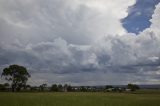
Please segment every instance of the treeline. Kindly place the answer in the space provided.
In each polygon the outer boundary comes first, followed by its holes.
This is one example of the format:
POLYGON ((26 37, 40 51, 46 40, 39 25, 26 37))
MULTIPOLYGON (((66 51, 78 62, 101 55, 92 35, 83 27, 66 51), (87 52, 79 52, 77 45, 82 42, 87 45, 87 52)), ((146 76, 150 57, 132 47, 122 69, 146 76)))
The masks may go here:
MULTIPOLYGON (((47 84, 42 84, 38 86, 34 86, 26 85, 22 87, 20 88, 22 89, 15 89, 15 91, 20 92, 18 91, 25 92, 122 92, 135 91, 139 89, 139 86, 134 84, 129 84, 125 87, 114 87, 109 85, 103 86, 73 86, 66 84, 65 85, 59 84, 54 84, 50 86, 47 86, 47 84)), ((12 90, 12 86, 7 83, 3 83, 5 84, 0 84, 0 91, 9 92, 13 91, 12 90)))
POLYGON ((5 84, 0 84, 0 91, 8 91, 8 90, 10 87, 11 86, 7 83, 3 83, 5 84))

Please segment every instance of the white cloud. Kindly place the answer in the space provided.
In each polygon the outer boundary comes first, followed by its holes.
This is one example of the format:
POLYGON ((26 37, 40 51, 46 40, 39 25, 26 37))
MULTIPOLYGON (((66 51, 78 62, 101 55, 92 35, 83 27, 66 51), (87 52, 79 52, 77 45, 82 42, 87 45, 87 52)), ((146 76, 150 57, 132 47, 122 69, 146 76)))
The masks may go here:
POLYGON ((152 24, 150 28, 152 29, 150 30, 154 30, 153 31, 157 36, 157 38, 158 36, 160 40, 160 35, 159 37, 160 32, 159 27, 160 29, 160 20, 159 22, 160 16, 160 2, 156 7, 156 8, 153 15, 152 14, 152 19, 150 20, 152 24))
POLYGON ((135 0, 121 0, 117 1, 109 0, 99 0, 101 1, 93 0, 55 0, 44 0, 46 1, 38 0, 35 1, 31 0, 27 1, 15 0, 16 1, 11 0, 7 1, 5 0, 1 0, 0 12, 1 26, 3 28, 7 27, 7 29, 1 31, 1 33, 5 33, 5 37, 3 34, 3 41, 7 41, 12 42, 15 38, 19 40, 25 44, 28 43, 32 43, 51 40, 55 39, 57 37, 61 37, 70 43, 84 44, 88 44, 92 43, 97 39, 102 37, 105 35, 116 35, 114 34, 121 35, 127 31, 122 27, 120 20, 128 15, 127 10, 128 6, 135 4, 135 0), (8 33, 7 30, 11 30, 8 33), (8 37, 11 38, 9 41, 8 37))

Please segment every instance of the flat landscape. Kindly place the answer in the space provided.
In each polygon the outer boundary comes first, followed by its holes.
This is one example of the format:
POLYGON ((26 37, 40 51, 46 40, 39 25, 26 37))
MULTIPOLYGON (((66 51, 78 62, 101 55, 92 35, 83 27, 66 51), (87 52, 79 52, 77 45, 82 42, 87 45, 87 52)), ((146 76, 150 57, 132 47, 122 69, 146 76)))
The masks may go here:
POLYGON ((123 93, 97 92, 68 92, 64 93, 64 92, 55 93, 49 92, 45 93, 15 93, 1 92, 0 95, 0 106, 160 106, 160 92, 158 91, 137 91, 139 92, 131 93, 123 93))

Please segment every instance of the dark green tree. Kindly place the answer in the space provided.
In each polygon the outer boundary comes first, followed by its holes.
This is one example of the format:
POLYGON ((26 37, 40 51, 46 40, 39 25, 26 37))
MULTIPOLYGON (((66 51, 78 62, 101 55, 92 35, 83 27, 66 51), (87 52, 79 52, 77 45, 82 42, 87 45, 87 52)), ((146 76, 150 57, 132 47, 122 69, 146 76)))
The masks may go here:
POLYGON ((128 84, 127 87, 129 89, 131 89, 131 91, 134 91, 139 89, 139 86, 135 84, 128 84))
POLYGON ((72 91, 72 86, 68 85, 67 87, 67 91, 70 92, 72 91))
POLYGON ((44 90, 47 86, 47 84, 43 84, 39 86, 40 90, 40 91, 44 91, 44 90))
POLYGON ((114 87, 110 85, 106 85, 105 88, 105 89, 109 89, 114 87))
POLYGON ((57 92, 58 90, 58 86, 55 84, 54 83, 51 87, 51 91, 53 91, 57 92))
POLYGON ((23 86, 24 88, 26 84, 28 79, 30 76, 30 75, 25 67, 17 65, 11 65, 8 67, 3 69, 2 75, 1 76, 5 78, 7 81, 11 81, 12 92, 16 91, 15 90, 19 91, 23 86))
POLYGON ((9 88, 9 84, 7 83, 3 83, 5 84, 0 84, 0 91, 5 91, 9 88))
POLYGON ((82 86, 81 86, 80 90, 82 91, 80 92, 86 92, 87 91, 86 87, 82 86))
POLYGON ((63 87, 60 83, 57 87, 58 87, 58 91, 61 92, 63 91, 63 87))
POLYGON ((4 84, 0 84, 0 91, 4 91, 6 89, 4 84))

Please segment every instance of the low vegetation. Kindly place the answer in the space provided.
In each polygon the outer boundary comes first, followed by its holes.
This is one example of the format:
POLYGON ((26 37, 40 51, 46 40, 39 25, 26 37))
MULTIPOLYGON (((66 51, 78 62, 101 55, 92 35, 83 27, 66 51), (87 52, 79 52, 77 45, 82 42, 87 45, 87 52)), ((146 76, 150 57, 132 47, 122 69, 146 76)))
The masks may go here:
POLYGON ((54 93, 11 93, 1 92, 0 95, 0 106, 159 106, 160 104, 160 92, 159 92, 152 94, 152 92, 148 93, 141 92, 141 94, 140 91, 137 93, 114 93, 106 92, 108 93, 96 92, 90 92, 92 93, 86 92, 72 92, 60 93, 62 92, 54 93))

